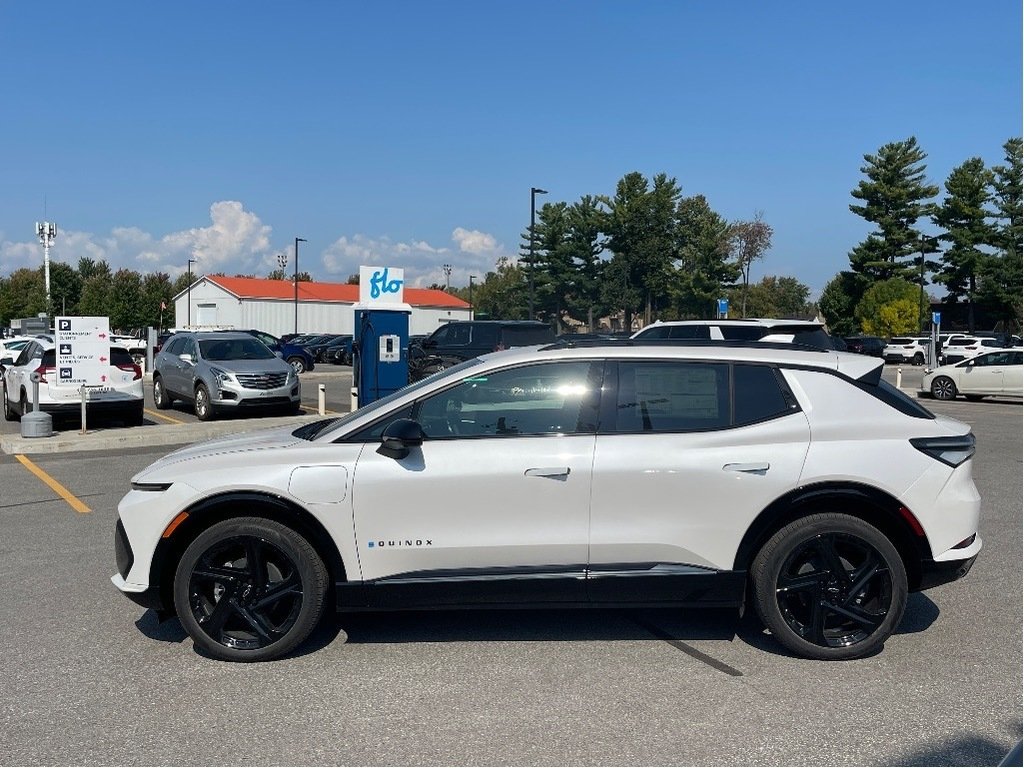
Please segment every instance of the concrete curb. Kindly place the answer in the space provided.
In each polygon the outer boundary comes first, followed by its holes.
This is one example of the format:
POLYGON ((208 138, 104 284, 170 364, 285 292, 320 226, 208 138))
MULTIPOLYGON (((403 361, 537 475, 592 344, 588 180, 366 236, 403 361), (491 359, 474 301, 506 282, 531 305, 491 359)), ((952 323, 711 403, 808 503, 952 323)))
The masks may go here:
POLYGON ((70 431, 43 438, 24 438, 19 435, 5 435, 0 438, 0 451, 7 454, 47 454, 96 451, 155 446, 165 446, 189 444, 226 435, 255 431, 288 425, 296 426, 327 418, 313 413, 299 416, 269 417, 254 419, 232 419, 220 421, 174 425, 157 425, 126 428, 98 429, 83 435, 76 431, 70 431))

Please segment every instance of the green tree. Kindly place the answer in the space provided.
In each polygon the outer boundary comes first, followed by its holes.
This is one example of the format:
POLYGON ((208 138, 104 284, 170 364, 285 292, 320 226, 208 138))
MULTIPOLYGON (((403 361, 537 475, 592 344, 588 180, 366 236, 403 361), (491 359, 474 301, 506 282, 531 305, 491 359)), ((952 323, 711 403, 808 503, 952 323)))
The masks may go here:
POLYGON ((175 297, 188 289, 190 284, 189 276, 187 272, 183 272, 174 279, 172 287, 175 297))
POLYGON ((731 226, 730 239, 730 246, 742 279, 741 306, 741 317, 747 317, 746 301, 751 266, 754 261, 763 258, 765 253, 770 249, 773 234, 773 228, 763 221, 763 212, 757 211, 752 221, 744 221, 736 222, 731 226))
POLYGON ((142 278, 140 316, 140 326, 145 327, 149 326, 162 329, 166 325, 174 325, 173 286, 168 275, 162 272, 145 274, 142 278), (161 311, 161 304, 165 305, 165 309, 161 311))
POLYGON ((81 296, 78 305, 78 313, 83 316, 109 316, 109 306, 112 283, 112 277, 109 266, 101 260, 91 272, 89 277, 84 280, 81 296))
POLYGON ((601 200, 609 207, 606 226, 609 250, 614 254, 607 270, 603 295, 609 305, 623 307, 626 328, 631 327, 633 314, 643 308, 645 322, 649 322, 657 306, 668 304, 674 262, 677 258, 678 238, 676 230, 676 213, 680 197, 680 190, 676 180, 663 173, 657 174, 651 183, 639 172, 631 172, 618 181, 615 197, 601 200))
MULTIPOLYGON (((502 256, 497 262, 495 271, 486 273, 483 283, 474 285, 472 300, 475 315, 494 319, 526 319, 528 315, 528 289, 524 268, 502 256)), ((468 289, 460 289, 455 293, 461 298, 469 302, 468 289)))
POLYGON ((110 285, 107 313, 109 317, 111 328, 126 332, 142 327, 143 323, 142 292, 142 282, 140 274, 134 270, 120 269, 113 275, 110 285))
POLYGON ((13 318, 35 317, 38 313, 45 311, 45 284, 42 266, 34 269, 22 268, 16 270, 0 284, 0 319, 6 327, 13 318))
POLYGON ((77 306, 82 290, 82 280, 78 272, 68 264, 61 262, 52 262, 51 267, 51 288, 52 314, 77 315, 77 306))
POLYGON ((978 301, 995 315, 1007 331, 1013 327, 1020 328, 1022 317, 1022 259, 1024 232, 1022 225, 1022 145, 1020 137, 1008 140, 1004 145, 1005 164, 993 167, 992 194, 996 209, 993 226, 995 252, 982 261, 978 291, 978 301))
POLYGON ((871 282, 866 277, 856 272, 842 271, 832 278, 826 285, 818 301, 818 306, 832 334, 841 336, 852 335, 861 330, 855 318, 855 310, 871 282))
POLYGON ((716 301, 724 296, 727 288, 731 287, 739 277, 739 267, 729 260, 731 228, 727 221, 712 210, 703 194, 681 199, 676 211, 679 266, 674 282, 676 307, 680 317, 707 319, 714 317, 717 308, 716 301))
POLYGON ((980 157, 970 159, 952 171, 945 184, 947 195, 934 217, 935 224, 945 230, 938 238, 949 245, 942 257, 942 267, 934 279, 946 287, 948 298, 956 300, 966 297, 968 304, 968 327, 972 332, 975 328, 975 299, 982 266, 987 257, 983 248, 995 240, 995 232, 986 219, 990 214, 985 208, 991 197, 989 188, 993 181, 993 176, 980 157))
POLYGON ((597 197, 586 195, 568 209, 569 232, 566 245, 574 265, 574 274, 566 302, 567 311, 572 318, 587 325, 589 331, 597 330, 597 320, 608 313, 610 308, 602 299, 602 288, 605 264, 601 258, 605 245, 602 233, 606 216, 597 197))
POLYGON ((855 317, 865 333, 886 337, 909 333, 916 333, 921 326, 923 315, 918 300, 920 287, 900 278, 892 278, 888 280, 877 282, 868 288, 854 310, 855 317), (907 311, 908 303, 911 311, 907 311))
POLYGON ((574 265, 569 240, 568 206, 565 202, 545 203, 538 213, 535 229, 534 262, 534 294, 535 316, 552 324, 558 330, 562 330, 563 315, 565 311, 565 297, 571 289, 574 275, 574 265))
POLYGON ((861 180, 851 194, 864 204, 851 204, 849 210, 875 225, 876 229, 849 254, 852 270, 875 280, 901 277, 915 282, 920 279, 914 267, 914 259, 921 237, 916 225, 919 219, 931 215, 935 205, 929 201, 939 193, 938 187, 926 183, 924 162, 927 156, 918 145, 915 136, 906 140, 883 145, 875 155, 864 154, 865 165, 860 169, 867 179, 861 180))
MULTIPOLYGON (((786 276, 779 277, 773 275, 762 278, 759 282, 751 284, 748 290, 746 307, 748 315, 752 317, 777 318, 800 318, 813 312, 813 306, 807 301, 811 289, 795 278, 786 276)), ((741 299, 741 288, 734 288, 729 293, 730 305, 735 306, 741 299)))

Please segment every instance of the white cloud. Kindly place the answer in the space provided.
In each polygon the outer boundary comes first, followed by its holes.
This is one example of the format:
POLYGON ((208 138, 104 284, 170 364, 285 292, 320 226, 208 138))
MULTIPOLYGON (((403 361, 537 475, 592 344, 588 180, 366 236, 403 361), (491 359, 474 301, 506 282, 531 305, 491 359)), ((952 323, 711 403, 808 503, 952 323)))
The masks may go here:
POLYGON ((498 243, 492 235, 476 230, 467 230, 458 226, 452 233, 452 238, 457 244, 460 251, 476 255, 496 254, 499 249, 498 243))
MULTIPOLYGON (((75 265, 81 257, 107 261, 113 270, 127 267, 144 273, 162 271, 174 277, 186 271, 188 258, 199 259, 192 272, 200 274, 216 272, 264 275, 278 268, 277 255, 282 252, 293 258, 292 243, 274 245, 271 227, 237 201, 218 201, 211 204, 209 224, 156 236, 133 226, 116 227, 106 234, 70 230, 60 231, 51 252, 51 259, 75 265)), ((481 281, 503 255, 514 258, 492 234, 457 226, 451 233, 452 245, 435 245, 422 238, 397 242, 386 236, 342 235, 320 254, 300 253, 300 269, 308 270, 317 280, 344 281, 364 264, 404 268, 408 286, 418 287, 445 283, 443 264, 452 265, 451 286, 466 286, 471 273, 481 281)), ((35 241, 10 242, 0 232, 0 274, 7 274, 21 267, 39 267, 42 261, 41 246, 35 241)))

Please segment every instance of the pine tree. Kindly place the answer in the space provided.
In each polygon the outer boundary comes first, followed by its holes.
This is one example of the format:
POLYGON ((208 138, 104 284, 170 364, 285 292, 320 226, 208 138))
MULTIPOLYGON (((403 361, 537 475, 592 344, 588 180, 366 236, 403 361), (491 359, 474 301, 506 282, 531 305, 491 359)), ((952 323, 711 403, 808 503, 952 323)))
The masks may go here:
POLYGON ((851 193, 854 198, 863 201, 861 205, 851 204, 849 210, 875 225, 876 229, 849 254, 852 270, 875 280, 901 277, 914 282, 920 282, 919 268, 914 262, 920 246, 921 234, 916 228, 917 221, 932 214, 935 205, 928 201, 939 193, 939 187, 926 183, 924 161, 927 156, 918 145, 915 136, 906 140, 883 145, 876 155, 864 155, 865 165, 859 170, 867 176, 851 193))
POLYGON ((949 298, 956 300, 966 297, 968 304, 968 326, 972 333, 975 328, 975 299, 982 266, 988 256, 982 248, 995 240, 995 232, 985 219, 990 215, 985 206, 991 200, 990 186, 993 180, 992 172, 986 168, 981 158, 975 157, 970 159, 952 171, 945 184, 947 196, 934 216, 934 223, 945 231, 938 238, 949 245, 942 257, 942 267, 935 277, 936 281, 945 285, 949 298))
POLYGON ((728 260, 731 229, 727 221, 712 209, 703 194, 682 199, 677 208, 677 230, 680 264, 675 282, 677 311, 681 317, 714 318, 717 299, 724 297, 726 289, 732 286, 740 276, 738 265, 728 260))
POLYGON ((1022 317, 1022 251, 1024 247, 1022 243, 1022 196, 1022 138, 1012 138, 1004 144, 1006 164, 993 167, 992 193, 996 208, 993 226, 995 252, 986 258, 981 265, 978 293, 979 303, 989 309, 1003 325, 1005 330, 1020 326, 1022 317))

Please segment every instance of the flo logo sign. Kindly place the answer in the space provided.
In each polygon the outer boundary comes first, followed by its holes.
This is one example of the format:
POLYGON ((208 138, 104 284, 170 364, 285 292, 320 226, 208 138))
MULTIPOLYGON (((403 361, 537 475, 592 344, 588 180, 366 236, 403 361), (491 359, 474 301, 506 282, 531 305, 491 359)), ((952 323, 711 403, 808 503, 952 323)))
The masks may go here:
POLYGON ((367 305, 391 305, 404 303, 404 269, 389 267, 374 267, 360 266, 360 303, 367 305))

